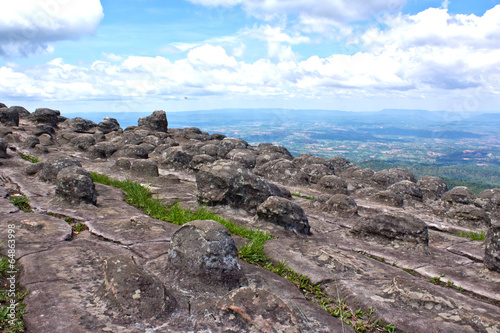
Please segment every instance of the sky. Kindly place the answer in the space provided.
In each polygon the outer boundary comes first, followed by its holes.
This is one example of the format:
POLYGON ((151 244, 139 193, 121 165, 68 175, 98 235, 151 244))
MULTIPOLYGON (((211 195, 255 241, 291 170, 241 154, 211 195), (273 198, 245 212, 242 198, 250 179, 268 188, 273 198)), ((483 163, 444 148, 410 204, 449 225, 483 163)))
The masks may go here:
POLYGON ((328 109, 350 111, 375 111, 383 109, 418 109, 463 112, 500 112, 500 0, 490 0, 248 0, 28 0, 2 1, 0 8, 0 101, 8 106, 21 105, 32 111, 39 107, 51 107, 66 112, 141 112, 157 110, 176 111, 234 108, 328 109))

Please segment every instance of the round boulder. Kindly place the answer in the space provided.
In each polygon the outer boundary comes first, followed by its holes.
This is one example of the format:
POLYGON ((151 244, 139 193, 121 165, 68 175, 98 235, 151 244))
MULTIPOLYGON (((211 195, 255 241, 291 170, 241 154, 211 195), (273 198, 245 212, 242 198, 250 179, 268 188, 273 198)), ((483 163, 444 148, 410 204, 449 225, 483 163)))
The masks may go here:
POLYGON ((0 123, 1 123, 7 126, 19 126, 19 113, 14 110, 10 108, 0 108, 0 123))
POLYGON ((492 271, 500 272, 500 221, 495 221, 488 230, 485 240, 485 255, 484 264, 486 268, 492 271))
POLYGON ((317 186, 322 190, 327 192, 331 194, 347 194, 347 188, 348 186, 346 182, 341 178, 337 176, 333 175, 329 175, 322 177, 318 182, 317 186))
POLYGON ((87 134, 83 134, 77 136, 71 140, 71 143, 75 146, 81 150, 85 151, 89 148, 96 144, 96 141, 93 135, 87 134))
POLYGON ((238 251, 234 241, 226 227, 218 222, 210 220, 197 220, 188 223, 174 233, 171 240, 168 258, 168 269, 176 283, 182 287, 192 290, 209 290, 214 289, 223 293, 238 287, 242 274, 238 256, 238 251))
POLYGON ((159 174, 158 167, 154 162, 147 160, 135 160, 134 162, 133 160, 131 167, 131 171, 134 175, 144 177, 159 177, 159 174))
POLYGON ((351 167, 356 166, 355 164, 342 157, 334 157, 330 159, 329 160, 329 161, 332 165, 334 169, 335 175, 340 175, 342 172, 351 167))
POLYGON ((79 168, 75 170, 69 170, 65 172, 61 171, 57 176, 56 183, 57 187, 55 193, 59 196, 68 201, 75 204, 86 203, 95 205, 97 201, 97 195, 94 183, 91 177, 83 174, 87 173, 83 168, 79 168))
POLYGON ((332 175, 334 174, 333 169, 328 167, 324 164, 308 164, 303 167, 302 167, 301 171, 305 173, 309 178, 310 183, 314 184, 318 183, 321 178, 328 175, 332 175))
POLYGON ((295 163, 289 160, 280 158, 280 159, 271 161, 255 169, 256 174, 272 181, 278 182, 287 185, 305 185, 309 184, 309 178, 300 168, 295 165, 295 163))
POLYGON ((381 191, 374 194, 371 197, 372 200, 389 206, 398 207, 402 207, 404 203, 404 199, 403 196, 398 193, 392 191, 386 190, 385 191, 381 191))
POLYGON ((496 189, 491 189, 483 191, 477 196, 477 200, 475 201, 475 205, 476 204, 488 211, 491 211, 500 210, 500 188, 494 188, 496 189))
POLYGON ((106 117, 98 124, 97 128, 102 132, 105 134, 107 134, 111 132, 120 130, 121 128, 117 120, 113 118, 106 117))
POLYGON ((406 180, 404 180, 396 183, 388 187, 388 190, 392 192, 396 193, 400 195, 405 199, 409 199, 418 201, 422 201, 423 199, 423 194, 422 190, 418 187, 418 185, 413 182, 406 180))
POLYGON ((74 166, 83 167, 80 163, 76 158, 69 156, 62 155, 64 156, 56 156, 48 158, 44 163, 43 167, 38 174, 41 180, 46 181, 55 181, 60 171, 67 167, 74 166))
POLYGON ((166 151, 162 153, 161 159, 161 163, 171 167, 175 169, 184 169, 188 167, 192 159, 192 155, 184 151, 183 151, 181 147, 170 147, 166 151))
POLYGON ((491 223, 490 217, 488 215, 483 209, 470 205, 460 205, 452 208, 446 213, 447 217, 455 219, 462 222, 465 226, 474 227, 488 227, 491 223))
POLYGON ((439 199, 444 193, 448 191, 447 183, 441 178, 432 176, 424 176, 419 178, 417 182, 417 186, 422 190, 424 199, 433 200, 439 199))
POLYGON ((256 221, 268 222, 279 225, 298 233, 309 235, 310 233, 310 228, 308 219, 303 209, 298 205, 287 199, 281 197, 271 196, 257 208, 257 212, 256 221))
POLYGON ((472 204, 476 198, 476 195, 468 188, 464 186, 459 186, 455 187, 449 191, 443 194, 441 199, 445 202, 452 204, 472 204))
POLYGON ((201 155, 194 155, 189 165, 189 168, 196 171, 199 171, 204 165, 212 163, 216 160, 215 158, 209 155, 203 154, 199 154, 201 155))
POLYGON ((358 208, 357 204, 354 199, 346 195, 342 194, 336 194, 326 201, 325 206, 324 204, 324 209, 329 212, 343 217, 350 217, 358 215, 358 208))
POLYGON ((68 123, 70 128, 75 132, 80 133, 86 133, 97 126, 97 124, 90 120, 87 120, 79 117, 75 117, 77 118, 70 119, 66 122, 68 123))
POLYGON ((255 167, 256 163, 256 153, 248 149, 234 149, 226 155, 226 159, 227 158, 240 163, 244 166, 249 169, 253 169, 255 167))
POLYGON ((168 128, 168 124, 167 117, 165 111, 161 110, 158 110, 153 112, 150 116, 144 117, 139 118, 138 123, 139 126, 144 126, 154 131, 163 132, 167 132, 168 128))
POLYGON ((18 113, 20 119, 28 117, 30 114, 30 112, 25 108, 21 106, 11 106, 10 109, 13 110, 18 113))
POLYGON ((109 142, 99 142, 93 146, 88 149, 90 157, 93 158, 100 158, 104 159, 109 157, 113 155, 119 148, 116 144, 109 142))
POLYGON ((37 108, 34 113, 30 114, 30 118, 36 123, 46 123, 50 124, 55 125, 59 122, 60 111, 47 108, 37 108))
POLYGON ((391 168, 393 169, 384 170, 377 172, 372 176, 372 180, 377 184, 383 187, 387 187, 400 181, 407 180, 412 182, 416 182, 414 175, 408 170, 400 168, 391 168))
POLYGON ((126 145, 117 151, 116 155, 120 157, 132 158, 141 159, 146 159, 148 158, 148 154, 147 150, 140 146, 134 145, 126 145))

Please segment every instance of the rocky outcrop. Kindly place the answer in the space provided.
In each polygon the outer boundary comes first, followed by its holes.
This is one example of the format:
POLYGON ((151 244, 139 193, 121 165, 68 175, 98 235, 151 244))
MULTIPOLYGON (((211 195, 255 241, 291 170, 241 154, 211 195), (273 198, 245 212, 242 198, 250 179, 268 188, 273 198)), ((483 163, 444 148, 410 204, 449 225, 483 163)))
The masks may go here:
POLYGON ((292 161, 285 159, 280 158, 275 160, 272 160, 256 168, 254 172, 258 175, 263 177, 269 180, 277 182, 288 185, 305 185, 309 183, 309 177, 292 161))
POLYGON ((0 158, 6 158, 8 157, 7 150, 8 146, 8 142, 5 139, 1 138, 0 139, 0 158))
POLYGON ((258 221, 272 223, 294 231, 298 233, 309 235, 310 233, 310 228, 308 219, 303 209, 298 205, 287 199, 280 197, 272 196, 257 207, 257 213, 256 217, 258 221))
POLYGON ((102 133, 107 134, 112 132, 121 130, 121 128, 117 120, 113 118, 107 117, 106 117, 98 124, 97 129, 101 131, 102 133))
POLYGON ((60 115, 61 117, 61 115, 60 111, 47 108, 39 108, 35 110, 35 112, 30 114, 30 118, 37 124, 41 123, 50 124, 54 126, 56 126, 61 120, 60 115))
POLYGON ((455 187, 449 191, 443 194, 441 200, 447 203, 452 204, 472 204, 476 198, 476 195, 468 188, 464 186, 459 186, 455 187))
POLYGON ((97 194, 93 180, 90 174, 82 168, 77 166, 69 166, 57 173, 56 184, 56 195, 74 204, 86 203, 95 205, 97 202, 97 194))
POLYGON ((494 271, 500 272, 500 221, 495 221, 488 230, 485 241, 485 255, 484 264, 487 269, 494 271))
POLYGON ((347 192, 348 184, 341 178, 337 176, 333 175, 328 175, 323 177, 318 181, 317 186, 323 190, 331 194, 345 194, 346 196, 347 192))
POLYGON ((19 115, 17 111, 10 108, 0 108, 0 123, 7 126, 19 126, 19 115))
POLYGON ((152 115, 145 117, 143 117, 139 118, 138 123, 139 126, 143 126, 150 129, 154 131, 163 132, 167 132, 168 128, 168 124, 167 117, 165 111, 161 110, 157 111, 154 111, 152 115))
POLYGON ((444 193, 448 191, 448 187, 444 180, 438 177, 430 176, 424 176, 419 178, 417 182, 417 186, 422 190, 424 198, 430 200, 435 200, 440 198, 444 193))
POLYGON ((70 156, 64 155, 57 156, 51 157, 44 161, 43 167, 38 174, 41 180, 46 181, 50 181, 54 182, 57 178, 60 171, 68 167, 73 166, 82 167, 81 163, 75 158, 70 156))
POLYGON ((386 188, 391 185, 401 181, 406 180, 416 183, 416 180, 413 174, 409 171, 404 169, 398 168, 392 168, 394 169, 383 170, 375 173, 372 178, 373 182, 380 186, 386 188))

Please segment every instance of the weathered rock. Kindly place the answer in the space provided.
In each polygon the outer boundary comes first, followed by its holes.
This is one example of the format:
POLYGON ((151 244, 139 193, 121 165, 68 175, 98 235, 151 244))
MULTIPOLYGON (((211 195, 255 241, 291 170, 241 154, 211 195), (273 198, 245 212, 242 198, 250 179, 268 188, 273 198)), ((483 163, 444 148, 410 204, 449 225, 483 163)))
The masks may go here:
POLYGON ((378 192, 371 196, 371 199, 377 202, 391 206, 396 207, 402 207, 404 203, 404 199, 403 196, 398 193, 397 193, 387 190, 383 191, 378 192))
POLYGON ((184 129, 183 130, 183 137, 187 139, 191 139, 201 141, 206 141, 208 138, 208 133, 207 136, 204 136, 202 131, 198 128, 194 127, 189 127, 184 129))
POLYGON ((1 138, 0 139, 0 158, 7 158, 8 156, 7 152, 6 151, 8 147, 8 143, 5 139, 1 138))
POLYGON ((219 153, 218 157, 221 158, 225 158, 228 153, 234 149, 246 149, 249 145, 247 142, 241 139, 231 138, 227 138, 227 137, 220 141, 219 148, 219 153))
POLYGON ((0 125, 0 138, 3 138, 7 136, 7 135, 11 135, 13 134, 12 129, 0 125))
POLYGON ((271 154, 279 154, 284 156, 280 156, 286 159, 290 158, 294 159, 291 153, 284 146, 266 143, 263 143, 258 145, 257 149, 260 155, 271 154))
POLYGON ((123 157, 141 159, 146 159, 148 158, 148 154, 147 150, 140 146, 128 144, 126 145, 125 145, 120 149, 116 152, 116 156, 123 157))
POLYGON ((369 235, 382 237, 391 240, 399 240, 411 243, 421 244, 427 246, 429 241, 428 229, 425 223, 415 216, 404 213, 398 213, 391 212, 379 214, 372 218, 369 218, 358 221, 355 226, 351 229, 351 232, 358 235, 365 236, 369 235))
POLYGON ((485 190, 480 193, 477 197, 476 201, 474 203, 479 206, 488 211, 493 211, 500 210, 500 188, 494 188, 496 189, 485 190))
POLYGON ((130 170, 132 164, 130 159, 128 158, 118 158, 115 163, 115 166, 119 168, 119 169, 126 170, 130 170))
POLYGON ((187 223, 172 236, 169 254, 168 268, 176 284, 190 290, 207 290, 224 293, 239 286, 242 274, 238 256, 238 252, 234 241, 226 227, 216 221, 206 220, 198 220, 187 223))
POLYGON ((293 160, 295 164, 301 168, 304 168, 309 165, 320 164, 318 165, 323 165, 329 169, 332 173, 330 174, 333 174, 334 168, 331 162, 325 158, 317 156, 314 156, 310 154, 300 154, 300 155, 294 158, 293 160))
POLYGON ((193 146, 192 147, 194 152, 196 152, 200 154, 203 154, 211 156, 215 158, 217 158, 219 155, 220 145, 218 145, 211 143, 207 143, 198 148, 199 147, 193 146))
POLYGON ((67 167, 74 166, 82 167, 81 163, 73 157, 64 155, 59 155, 52 157, 48 158, 44 163, 43 167, 38 174, 41 180, 46 181, 55 181, 60 171, 67 167))
POLYGON ((38 137, 38 138, 40 142, 40 145, 45 146, 52 146, 56 144, 56 142, 53 138, 53 137, 48 134, 44 134, 46 133, 42 134, 38 137))
POLYGON ((55 135, 56 132, 54 126, 51 124, 38 124, 33 132, 33 133, 35 136, 39 136, 43 134, 46 134, 51 136, 55 135))
POLYGON ((33 163, 28 165, 25 169, 25 173, 28 175, 34 175, 36 174, 44 167, 45 163, 43 162, 39 162, 37 163, 33 163))
POLYGON ((124 131, 124 133, 118 138, 113 141, 119 142, 122 145, 140 145, 145 137, 145 136, 140 134, 135 131, 124 131))
POLYGON ((74 131, 78 133, 87 133, 92 129, 96 128, 98 126, 95 122, 78 117, 72 119, 69 119, 67 122, 70 128, 74 131))
POLYGON ((35 110, 35 112, 30 114, 30 119, 36 123, 46 123, 54 125, 57 125, 58 122, 60 122, 60 111, 47 108, 39 108, 35 110))
POLYGON ((0 103, 0 108, 7 108, 7 107, 4 103, 0 103))
MULTIPOLYGON (((274 161, 281 159, 292 161, 294 159, 293 158, 283 154, 279 153, 262 153, 256 157, 256 167, 260 167, 264 165, 269 162, 274 161)), ((295 167, 297 167, 296 164, 295 167)))
POLYGON ((158 177, 159 175, 158 167, 154 162, 147 160, 135 160, 134 162, 133 160, 131 167, 131 171, 134 175, 142 177, 158 177))
POLYGON ((7 126, 19 126, 19 116, 18 112, 15 111, 10 108, 0 108, 0 123, 1 123, 7 126))
POLYGON ((377 172, 373 175, 372 180, 377 184, 383 187, 387 187, 391 185, 404 180, 408 180, 412 182, 416 182, 414 175, 409 171, 405 169, 397 168, 391 168, 393 169, 384 170, 377 172))
POLYGON ((160 155, 164 152, 169 148, 179 146, 179 143, 174 140, 175 139, 170 138, 166 138, 165 140, 164 138, 165 143, 160 145, 156 147, 154 151, 155 153, 160 155))
POLYGON ((101 296, 108 300, 112 307, 122 315, 127 317, 131 321, 141 320, 163 316, 167 313, 173 312, 176 307, 176 302, 174 297, 167 291, 163 285, 157 278, 138 267, 134 259, 128 256, 118 256, 104 260, 104 281, 100 291, 101 296))
POLYGON ((40 140, 35 136, 28 136, 24 142, 23 141, 23 146, 26 148, 33 148, 37 145, 40 144, 40 140))
POLYGON ((270 196, 282 196, 278 187, 267 182, 254 174, 236 162, 223 160, 218 160, 212 164, 202 167, 196 176, 196 180, 198 193, 198 200, 202 203, 215 205, 216 204, 227 204, 236 207, 246 208, 252 210, 262 203, 270 196))
POLYGON ((214 133, 209 136, 208 140, 224 140, 222 139, 226 138, 226 136, 222 134, 216 133, 214 133))
POLYGON ((209 155, 203 154, 199 154, 201 155, 194 155, 189 165, 189 168, 196 171, 199 171, 204 165, 212 163, 216 160, 215 158, 209 155))
POLYGON ((403 196, 403 198, 408 200, 409 199, 413 200, 422 201, 423 199, 423 192, 418 186, 418 185, 413 182, 407 180, 403 180, 403 181, 398 182, 388 187, 388 190, 403 196))
POLYGON ((291 160, 281 159, 276 160, 272 160, 269 162, 256 168, 254 172, 258 175, 270 180, 278 182, 283 184, 290 185, 306 185, 309 183, 309 179, 307 175, 298 167, 291 160))
POLYGON ((302 167, 301 171, 305 173, 309 178, 310 183, 315 184, 319 182, 319 180, 325 176, 334 174, 333 169, 328 167, 324 164, 309 164, 302 167))
POLYGON ((163 152, 161 159, 161 163, 167 165, 176 169, 186 169, 189 165, 193 157, 187 152, 183 151, 181 147, 172 147, 163 152))
POLYGON ((281 197, 271 196, 259 206, 258 205, 256 220, 263 222, 268 222, 285 227, 298 233, 309 235, 310 233, 310 228, 308 219, 303 209, 298 205, 287 199, 281 197))
POLYGON ((336 175, 340 176, 340 174, 350 167, 356 166, 355 164, 342 157, 334 157, 329 159, 329 161, 333 166, 335 174, 336 175))
POLYGON ((156 136, 152 135, 149 135, 145 137, 144 136, 143 143, 149 144, 155 147, 155 148, 165 143, 166 142, 162 139, 156 136))
POLYGON ((139 145, 138 146, 146 151, 148 154, 153 153, 156 147, 150 144, 144 143, 144 142, 139 145))
POLYGON ((93 135, 87 134, 83 134, 77 136, 71 140, 71 143, 75 146, 81 150, 85 151, 96 144, 96 141, 93 135))
POLYGON ((487 269, 494 271, 500 272, 500 221, 494 221, 488 230, 485 240, 485 253, 484 264, 487 269))
POLYGON ((113 118, 106 117, 98 124, 97 128, 102 132, 105 134, 107 134, 111 132, 120 130, 121 128, 117 120, 113 118))
POLYGON ((167 132, 168 128, 168 124, 167 117, 165 111, 161 110, 156 110, 158 111, 154 111, 152 115, 145 117, 143 117, 139 118, 138 123, 139 126, 144 126, 154 131, 163 132, 167 132))
POLYGON ((227 158, 240 163, 245 167, 249 169, 253 169, 255 167, 257 154, 252 151, 248 149, 234 149, 226 155, 226 159, 227 158))
POLYGON ((220 310, 219 316, 224 323, 225 328, 224 332, 262 332, 285 333, 297 333, 301 332, 296 318, 290 308, 278 297, 274 294, 266 290, 244 287, 231 292, 218 301, 217 306, 220 310))
POLYGON ((469 205, 460 205, 452 208, 447 212, 446 216, 460 221, 463 221, 466 226, 475 227, 488 227, 491 222, 489 217, 483 209, 469 205))
POLYGON ((430 176, 424 176, 419 178, 417 182, 417 186, 423 191, 424 199, 433 200, 439 199, 444 193, 448 191, 448 187, 444 180, 438 177, 430 176))
POLYGON ((341 178, 337 176, 333 175, 328 175, 323 177, 319 180, 317 184, 318 188, 327 192, 331 194, 347 194, 347 183, 341 178))
POLYGON ((48 148, 47 148, 41 144, 36 144, 33 149, 34 154, 38 156, 43 155, 49 153, 49 152, 48 148))
POLYGON ((21 106, 11 106, 10 109, 18 113, 20 119, 28 117, 30 114, 30 112, 25 108, 21 106))
POLYGON ((58 176, 62 176, 70 174, 78 174, 92 179, 92 177, 90 173, 86 170, 81 167, 76 165, 72 165, 64 168, 58 173, 58 176))
POLYGON ((84 169, 80 168, 72 172, 69 170, 64 173, 64 169, 57 175, 56 184, 56 194, 66 200, 74 204, 87 203, 95 205, 97 201, 97 195, 94 183, 91 177, 83 174, 87 173, 84 169))
POLYGON ((356 201, 352 198, 346 195, 342 194, 336 194, 327 200, 324 206, 324 209, 329 212, 337 215, 343 217, 352 217, 358 215, 358 207, 356 201))
POLYGON ((455 187, 449 191, 443 194, 441 200, 448 203, 453 204, 472 204, 476 198, 476 195, 468 188, 464 186, 459 186, 455 187))
POLYGON ((88 149, 89 155, 90 157, 95 159, 100 158, 104 159, 105 158, 111 157, 114 153, 118 151, 119 147, 115 144, 110 142, 99 142, 93 146, 88 149))

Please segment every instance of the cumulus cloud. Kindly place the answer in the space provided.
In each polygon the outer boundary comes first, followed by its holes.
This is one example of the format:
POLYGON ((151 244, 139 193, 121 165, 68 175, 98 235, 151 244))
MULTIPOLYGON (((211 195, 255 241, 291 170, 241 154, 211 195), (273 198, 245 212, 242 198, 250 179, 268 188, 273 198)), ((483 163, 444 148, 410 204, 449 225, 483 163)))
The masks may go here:
POLYGON ((0 18, 0 56, 17 57, 43 52, 51 52, 51 43, 58 41, 77 38, 94 33, 104 15, 100 0, 47 0, 43 1, 33 0, 25 0, 23 1, 3 1, 0 6, 2 14, 0 18))

